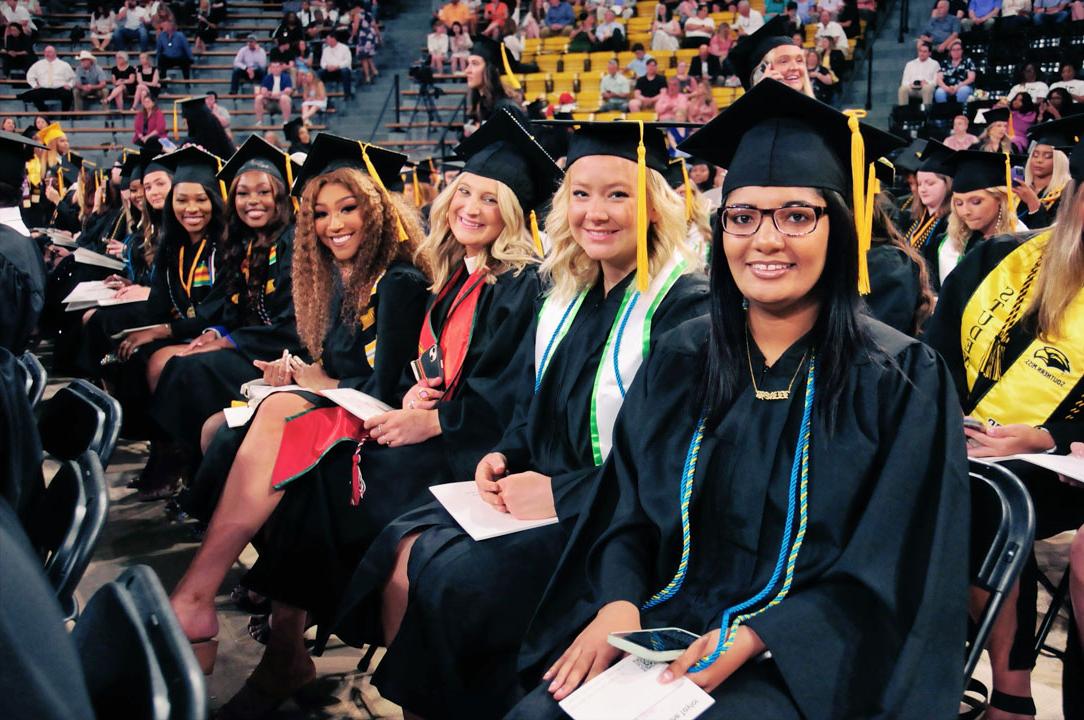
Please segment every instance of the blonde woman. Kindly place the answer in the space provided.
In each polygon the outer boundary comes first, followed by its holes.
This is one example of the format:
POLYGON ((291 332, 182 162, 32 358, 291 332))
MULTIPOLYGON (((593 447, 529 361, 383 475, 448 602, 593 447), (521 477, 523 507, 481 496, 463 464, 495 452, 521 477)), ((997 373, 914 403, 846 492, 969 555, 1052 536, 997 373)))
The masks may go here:
POLYGON ((302 101, 301 110, 301 120, 310 121, 312 117, 321 112, 325 112, 327 108, 327 93, 326 88, 322 80, 309 69, 299 71, 302 101))
MULTIPOLYGON (((965 257, 945 285, 924 340, 941 354, 953 376, 963 414, 981 422, 981 429, 965 428, 969 456, 982 459, 1026 453, 1068 453, 1072 444, 1084 440, 1084 423, 1077 411, 1084 402, 1084 348, 1078 336, 1084 321, 1084 147, 1077 145, 1071 163, 1074 168, 1052 227, 1027 237, 1000 237, 981 244, 978 250, 965 257), (967 328, 982 328, 977 335, 967 328), (997 304, 996 298, 1012 298, 997 304)), ((997 618, 988 645, 993 681, 988 717, 1034 716, 1037 711, 1031 698, 1031 628, 1035 628, 1035 565, 1030 562, 997 618)), ((1037 540, 1079 527, 1084 520, 1081 490, 1059 481, 1054 473, 1016 461, 1006 465, 1025 482, 1035 506, 1037 540)), ((972 548, 987 548, 994 529, 982 519, 1000 517, 995 510, 973 512, 972 548)), ((973 600, 983 602, 986 593, 973 587, 973 600)), ((1084 129, 1076 118, 1075 135, 1084 129)))
POLYGON ((1014 191, 1019 199, 1018 216, 1027 227, 1037 229, 1050 225, 1056 214, 1063 191, 1070 179, 1068 156, 1060 148, 1073 146, 1075 138, 1065 130, 1063 121, 1053 121, 1032 126, 1028 131, 1028 137, 1031 142, 1031 149, 1025 169, 1024 183, 1014 185, 1014 191))
POLYGON ((533 342, 524 342, 517 367, 515 420, 472 472, 481 498, 498 511, 522 520, 557 519, 560 523, 476 543, 439 507, 401 517, 379 537, 360 565, 333 632, 353 643, 379 643, 389 647, 373 680, 383 696, 402 706, 406 712, 427 717, 501 717, 515 699, 518 643, 578 514, 586 508, 598 469, 609 452, 612 425, 626 389, 655 339, 681 321, 705 312, 706 282, 688 273, 685 206, 663 177, 667 161, 664 136, 657 129, 644 130, 646 197, 637 195, 637 151, 641 129, 636 123, 601 123, 582 126, 571 138, 564 178, 553 199, 545 226, 552 245, 540 271, 548 288, 534 330, 533 342), (645 205, 648 226, 637 228, 638 203, 645 205), (646 255, 638 270, 638 246, 646 255))
POLYGON ((983 119, 988 125, 978 138, 978 142, 970 149, 987 152, 1008 153, 1012 152, 1011 138, 1008 133, 1008 123, 1010 112, 1006 107, 988 109, 983 119))
POLYGON ((728 58, 744 88, 748 90, 765 78, 774 79, 810 97, 815 97, 807 67, 805 50, 794 41, 787 33, 784 16, 780 15, 767 22, 758 30, 730 50, 728 58))

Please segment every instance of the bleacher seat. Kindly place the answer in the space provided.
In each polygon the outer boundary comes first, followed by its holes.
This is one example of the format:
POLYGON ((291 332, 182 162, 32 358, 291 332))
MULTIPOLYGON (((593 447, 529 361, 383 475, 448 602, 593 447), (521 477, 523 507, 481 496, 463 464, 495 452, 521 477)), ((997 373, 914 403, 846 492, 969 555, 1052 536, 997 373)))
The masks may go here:
POLYGON ((562 72, 582 72, 585 68, 588 61, 588 53, 584 52, 570 53, 565 53, 562 57, 562 72))

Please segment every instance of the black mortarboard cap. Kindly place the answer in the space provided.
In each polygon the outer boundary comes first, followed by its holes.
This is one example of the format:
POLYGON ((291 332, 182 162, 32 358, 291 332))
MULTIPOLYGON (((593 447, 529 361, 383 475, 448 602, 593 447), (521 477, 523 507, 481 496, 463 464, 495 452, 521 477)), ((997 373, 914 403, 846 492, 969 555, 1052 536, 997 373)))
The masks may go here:
POLYGON ((503 69, 502 56, 501 58, 500 44, 487 36, 479 35, 474 40, 469 52, 472 55, 476 55, 485 59, 488 64, 495 65, 499 70, 503 69))
POLYGON ((396 187, 402 188, 400 170, 407 161, 407 157, 403 154, 322 131, 316 135, 300 173, 296 176, 292 191, 294 195, 300 196, 306 183, 312 178, 330 171, 344 167, 353 167, 365 172, 370 172, 363 156, 363 148, 379 180, 388 191, 395 191, 396 187))
POLYGON ((511 113, 503 108, 455 148, 456 154, 466 160, 462 171, 495 180, 507 186, 517 198, 525 215, 548 200, 563 173, 553 160, 511 113))
POLYGON ((668 184, 671 188, 676 189, 685 184, 685 178, 688 170, 682 166, 685 162, 683 158, 676 158, 670 162, 664 175, 668 184))
POLYGON ((36 138, 38 131, 35 125, 32 124, 22 130, 21 135, 26 138, 27 138, 36 142, 36 138))
POLYGON ((163 166, 172 172, 174 185, 181 183, 199 183, 209 190, 217 190, 219 186, 216 178, 216 174, 220 167, 221 161, 218 157, 193 145, 188 145, 176 151, 155 158, 154 163, 163 166))
POLYGON ((144 142, 140 154, 142 166, 141 172, 141 176, 145 178, 149 174, 156 172, 167 172, 172 178, 173 172, 172 168, 160 162, 159 159, 164 157, 163 148, 160 142, 157 138, 152 138, 144 142))
POLYGON ((240 147, 218 173, 217 177, 228 186, 242 173, 254 170, 268 173, 282 181, 287 188, 292 184, 292 180, 300 174, 301 165, 288 159, 287 155, 257 135, 252 135, 240 147))
POLYGON ((895 168, 893 164, 885 158, 878 158, 874 163, 875 175, 883 188, 889 188, 894 185, 895 177, 895 168))
POLYGON ((893 162, 898 172, 902 172, 913 173, 917 172, 923 161, 922 156, 928 142, 927 140, 919 138, 914 140, 900 151, 893 162))
MULTIPOLYGON (((728 170, 723 187, 724 195, 740 187, 755 186, 777 187, 782 186, 807 187, 840 192, 850 199, 852 193, 851 170, 851 150, 852 140, 848 117, 837 110, 771 79, 765 79, 679 145, 679 150, 702 157, 728 170)), ((882 156, 903 144, 900 138, 860 122, 859 127, 868 161, 882 156)))
POLYGON ((142 179, 142 157, 140 152, 132 151, 127 151, 121 166, 121 186, 126 189, 130 184, 133 181, 142 179))
POLYGON ((203 110, 199 108, 203 108, 206 112, 210 113, 210 109, 206 104, 206 96, 195 96, 176 101, 183 116, 187 118, 195 114, 202 114, 203 110))
MULTIPOLYGON (((637 150, 640 139, 640 123, 621 121, 604 121, 600 122, 586 122, 579 125, 570 138, 565 167, 569 168, 578 159, 585 156, 604 155, 620 157, 635 162, 637 161, 637 150)), ((649 123, 643 123, 643 141, 646 151, 646 166, 664 174, 670 161, 663 132, 649 123)))
POLYGON ((785 16, 777 15, 752 34, 736 43, 727 56, 744 88, 749 89, 752 85, 752 76, 756 67, 770 51, 777 47, 795 44, 788 33, 785 16))
POLYGON ((33 149, 45 149, 44 145, 32 139, 19 134, 0 132, 0 179, 7 184, 15 186, 21 186, 25 175, 27 161, 33 156, 33 149))
POLYGON ((1069 151, 1076 145, 1079 138, 1084 137, 1084 115, 1070 115, 1062 118, 1034 125, 1028 129, 1027 134, 1029 140, 1038 144, 1049 145, 1062 150, 1069 151))
POLYGON ((290 142, 298 142, 298 132, 304 121, 299 116, 283 124, 282 129, 285 138, 290 142))
POLYGON ((922 162, 918 169, 919 171, 935 173, 942 175, 952 175, 952 170, 951 159, 956 152, 941 143, 931 139, 927 144, 921 156, 922 162))
POLYGON ((1008 122, 1010 118, 1010 110, 1005 107, 996 107, 985 110, 983 117, 983 123, 988 125, 994 122, 1008 122))
POLYGON ((995 187, 1005 187, 1008 181, 1005 154, 971 150, 955 152, 949 163, 950 174, 953 179, 953 193, 965 193, 995 187))

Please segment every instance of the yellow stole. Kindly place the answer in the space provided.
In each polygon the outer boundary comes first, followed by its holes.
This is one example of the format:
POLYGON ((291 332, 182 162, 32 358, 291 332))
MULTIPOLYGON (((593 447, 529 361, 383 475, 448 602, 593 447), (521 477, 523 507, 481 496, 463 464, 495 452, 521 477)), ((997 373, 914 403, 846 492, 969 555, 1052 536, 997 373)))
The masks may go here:
MULTIPOLYGON (((1057 346, 1037 337, 978 401, 970 415, 984 422, 1002 425, 1019 423, 1036 427, 1046 422, 1084 375, 1084 343, 1059 338, 1057 346)), ((965 306, 961 324, 961 342, 968 389, 972 391, 992 352, 998 352, 994 342, 1015 324, 1027 307, 1042 256, 1050 236, 1049 230, 1026 241, 1004 258, 984 279, 965 306)), ((1080 328, 1084 322, 1084 288, 1068 307, 1063 327, 1080 328)))

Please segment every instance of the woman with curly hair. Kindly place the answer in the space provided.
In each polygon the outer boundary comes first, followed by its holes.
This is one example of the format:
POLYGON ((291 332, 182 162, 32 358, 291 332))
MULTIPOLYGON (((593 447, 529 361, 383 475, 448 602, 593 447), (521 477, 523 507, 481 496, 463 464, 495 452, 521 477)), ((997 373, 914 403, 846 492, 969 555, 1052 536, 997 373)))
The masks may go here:
POLYGON ((570 139, 565 176, 555 195, 545 226, 552 245, 540 270, 548 289, 535 325, 533 342, 524 343, 514 420, 475 468, 474 479, 484 502, 520 520, 556 518, 557 523, 476 543, 440 506, 423 516, 424 508, 392 523, 361 562, 333 632, 355 644, 363 641, 389 647, 372 679, 382 696, 423 717, 501 717, 516 699, 516 654, 519 642, 577 517, 586 508, 598 471, 610 449, 611 431, 624 394, 656 339, 676 324, 706 312, 707 285, 702 276, 690 274, 699 264, 686 249, 687 225, 684 202, 666 183, 667 154, 663 132, 634 123, 603 122, 582 126, 570 139), (636 163, 640 147, 646 162, 636 163))
POLYGON ((293 253, 293 294, 297 327, 305 352, 305 361, 287 353, 275 361, 254 360, 268 385, 301 387, 266 396, 245 428, 219 430, 205 458, 196 484, 226 480, 200 550, 173 593, 172 603, 182 627, 195 646, 205 667, 212 667, 218 623, 213 602, 219 586, 241 551, 272 514, 285 494, 271 485, 272 473, 289 419, 318 407, 334 407, 320 392, 334 388, 353 388, 385 402, 398 404, 402 396, 401 380, 407 363, 416 356, 418 335, 427 296, 427 277, 410 261, 422 238, 419 222, 406 205, 386 191, 384 178, 396 178, 406 156, 324 133, 319 135, 293 190, 302 190, 293 253))

